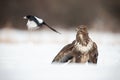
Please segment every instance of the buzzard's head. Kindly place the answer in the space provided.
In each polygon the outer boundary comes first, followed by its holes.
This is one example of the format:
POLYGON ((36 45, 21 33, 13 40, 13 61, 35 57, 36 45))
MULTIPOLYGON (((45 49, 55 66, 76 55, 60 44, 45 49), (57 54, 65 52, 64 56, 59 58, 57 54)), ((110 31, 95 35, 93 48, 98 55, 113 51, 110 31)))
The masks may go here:
POLYGON ((77 27, 76 30, 79 34, 88 34, 87 27, 88 26, 82 25, 81 25, 77 27))
POLYGON ((76 38, 77 42, 82 43, 84 45, 86 45, 88 42, 89 38, 87 28, 87 26, 83 25, 81 25, 76 28, 77 32, 76 38))

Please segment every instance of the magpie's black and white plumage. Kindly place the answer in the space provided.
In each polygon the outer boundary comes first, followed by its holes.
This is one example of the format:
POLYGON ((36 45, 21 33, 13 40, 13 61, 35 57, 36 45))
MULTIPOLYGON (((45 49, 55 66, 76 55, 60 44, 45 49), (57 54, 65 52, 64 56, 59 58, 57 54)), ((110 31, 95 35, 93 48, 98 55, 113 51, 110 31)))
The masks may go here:
POLYGON ((51 27, 42 20, 44 19, 41 19, 35 16, 29 15, 25 16, 24 15, 24 19, 28 19, 27 26, 29 31, 30 30, 37 30, 44 25, 45 25, 49 28, 55 32, 60 34, 60 32, 59 32, 53 28, 51 27))

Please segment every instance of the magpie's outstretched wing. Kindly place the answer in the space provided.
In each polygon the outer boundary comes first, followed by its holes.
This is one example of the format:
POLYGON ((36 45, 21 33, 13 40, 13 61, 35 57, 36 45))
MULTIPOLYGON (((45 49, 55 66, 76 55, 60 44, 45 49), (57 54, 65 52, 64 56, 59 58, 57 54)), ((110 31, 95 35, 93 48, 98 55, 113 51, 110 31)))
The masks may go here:
POLYGON ((55 29, 51 27, 47 24, 44 22, 42 23, 52 30, 57 33, 62 34, 56 30, 55 29))

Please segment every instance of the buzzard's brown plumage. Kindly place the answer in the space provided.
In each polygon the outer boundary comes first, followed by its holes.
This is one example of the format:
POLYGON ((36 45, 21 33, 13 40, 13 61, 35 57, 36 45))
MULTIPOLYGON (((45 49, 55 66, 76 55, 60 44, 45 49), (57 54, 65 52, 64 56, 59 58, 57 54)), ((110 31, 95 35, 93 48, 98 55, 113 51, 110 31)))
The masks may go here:
POLYGON ((91 40, 88 35, 87 28, 86 26, 82 25, 81 26, 77 26, 79 27, 75 30, 77 30, 76 38, 72 43, 67 45, 64 47, 63 48, 57 55, 53 60, 52 62, 61 63, 69 62, 72 63, 84 63, 88 62, 90 63, 94 63, 96 64, 97 62, 98 52, 96 43, 91 40))

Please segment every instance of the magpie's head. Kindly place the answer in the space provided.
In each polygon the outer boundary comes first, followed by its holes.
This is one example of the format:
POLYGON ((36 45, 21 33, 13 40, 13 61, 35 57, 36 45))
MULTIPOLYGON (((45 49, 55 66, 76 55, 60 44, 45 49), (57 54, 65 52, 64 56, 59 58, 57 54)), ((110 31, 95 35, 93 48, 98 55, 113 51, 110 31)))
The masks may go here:
POLYGON ((28 19, 31 20, 35 17, 31 15, 26 15, 28 16, 24 16, 24 19, 28 19))

